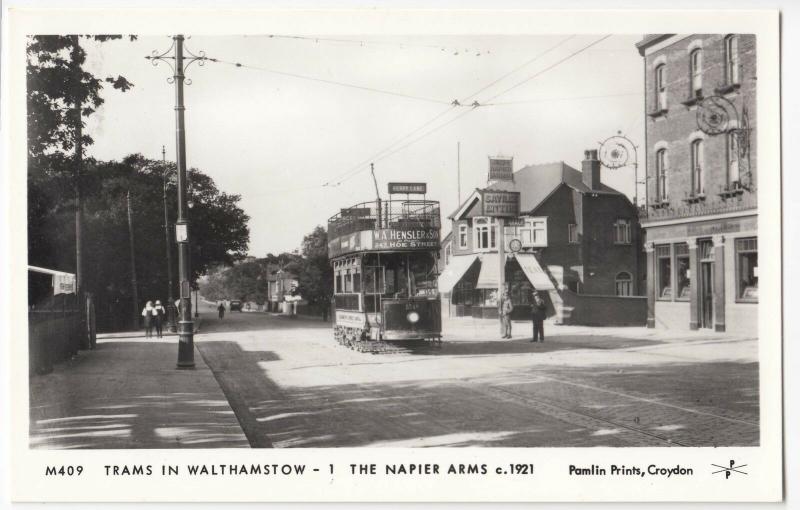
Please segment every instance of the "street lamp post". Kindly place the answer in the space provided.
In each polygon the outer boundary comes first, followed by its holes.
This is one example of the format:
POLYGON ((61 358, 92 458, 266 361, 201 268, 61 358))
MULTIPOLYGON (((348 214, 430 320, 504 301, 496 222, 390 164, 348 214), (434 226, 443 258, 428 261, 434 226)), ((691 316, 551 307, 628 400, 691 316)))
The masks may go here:
POLYGON ((180 289, 180 319, 178 323, 178 332, 179 336, 177 369, 189 369, 195 367, 193 337, 194 324, 192 319, 191 300, 189 234, 189 222, 187 214, 187 181, 184 116, 185 109, 184 102, 184 60, 188 60, 187 67, 197 60, 201 66, 208 59, 202 51, 198 57, 187 50, 188 58, 184 59, 184 35, 173 35, 173 44, 166 52, 159 54, 155 52, 147 57, 155 66, 160 60, 172 65, 174 74, 171 80, 175 85, 176 152, 178 213, 175 228, 178 247, 178 257, 180 289), (174 56, 168 55, 174 48, 174 56), (169 61, 174 59, 174 67, 169 61))
POLYGON ((169 219, 167 201, 167 192, 168 176, 169 172, 166 166, 165 147, 162 145, 163 177, 163 194, 164 216, 164 223, 166 246, 166 253, 168 280, 167 319, 169 331, 173 333, 177 332, 177 327, 175 319, 175 310, 173 290, 172 258, 171 255, 171 240, 169 219))

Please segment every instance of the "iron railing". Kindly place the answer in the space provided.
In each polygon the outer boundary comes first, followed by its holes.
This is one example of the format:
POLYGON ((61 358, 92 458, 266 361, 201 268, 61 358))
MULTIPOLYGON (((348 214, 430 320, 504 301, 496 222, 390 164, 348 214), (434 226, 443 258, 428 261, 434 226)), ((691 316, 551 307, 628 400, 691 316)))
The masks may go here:
POLYGON ((757 193, 743 190, 739 193, 738 188, 735 193, 723 190, 716 194, 710 193, 704 196, 703 200, 689 201, 681 199, 676 199, 672 202, 659 202, 655 201, 639 208, 639 215, 641 222, 656 221, 744 211, 757 209, 757 193))
POLYGON ((364 202, 342 210, 328 220, 328 237, 331 239, 363 230, 390 229, 400 229, 441 228, 440 212, 439 203, 435 201, 423 200, 386 200, 380 202, 380 208, 377 201, 364 202))

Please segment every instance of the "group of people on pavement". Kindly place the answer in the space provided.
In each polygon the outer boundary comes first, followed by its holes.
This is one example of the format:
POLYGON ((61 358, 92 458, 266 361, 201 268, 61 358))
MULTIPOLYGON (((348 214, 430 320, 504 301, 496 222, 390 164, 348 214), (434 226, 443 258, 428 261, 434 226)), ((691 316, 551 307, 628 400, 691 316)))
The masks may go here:
MULTIPOLYGON (((546 317, 546 304, 540 292, 533 290, 531 305, 533 328, 533 335, 530 342, 544 342, 544 321, 546 317)), ((513 309, 513 304, 508 290, 505 289, 498 304, 498 309, 501 326, 501 337, 504 339, 511 339, 511 316, 513 309)))
POLYGON ((166 315, 166 310, 159 299, 154 303, 148 300, 141 314, 144 318, 145 334, 145 338, 151 338, 153 333, 154 326, 158 338, 162 338, 163 334, 163 326, 166 315))

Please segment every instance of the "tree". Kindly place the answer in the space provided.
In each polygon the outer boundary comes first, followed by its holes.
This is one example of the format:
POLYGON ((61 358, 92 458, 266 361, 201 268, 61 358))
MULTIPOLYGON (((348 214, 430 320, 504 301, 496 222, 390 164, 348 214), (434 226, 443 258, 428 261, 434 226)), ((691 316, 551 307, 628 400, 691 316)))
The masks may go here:
POLYGON ((100 94, 105 84, 124 92, 131 88, 132 84, 122 76, 99 78, 83 69, 87 55, 80 43, 81 38, 100 42, 121 39, 121 35, 80 36, 76 35, 61 36, 46 35, 29 37, 27 48, 28 193, 29 205, 29 259, 31 263, 76 270, 79 285, 83 286, 81 260, 83 233, 82 185, 84 165, 83 148, 93 143, 92 138, 84 133, 85 121, 104 102, 100 94), (60 216, 64 205, 71 206, 74 214, 74 227, 73 248, 76 253, 75 261, 54 256, 57 245, 38 235, 38 231, 52 216, 60 216), (55 200, 50 189, 40 181, 62 174, 70 176, 70 186, 65 187, 63 182, 56 189, 58 195, 63 194, 63 190, 73 188, 74 200, 68 204, 55 200))
POLYGON ((301 250, 303 257, 300 268, 296 273, 298 277, 298 285, 300 293, 311 305, 317 307, 327 306, 333 293, 333 271, 329 261, 327 252, 328 238, 325 228, 318 225, 312 232, 304 236, 301 250))

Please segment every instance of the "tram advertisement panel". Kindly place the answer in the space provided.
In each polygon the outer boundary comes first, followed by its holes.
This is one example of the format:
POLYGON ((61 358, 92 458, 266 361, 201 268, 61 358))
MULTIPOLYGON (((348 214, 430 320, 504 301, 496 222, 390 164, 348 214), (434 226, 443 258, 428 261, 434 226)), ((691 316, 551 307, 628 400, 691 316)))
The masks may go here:
POLYGON ((428 228, 426 229, 381 229, 373 231, 373 244, 372 249, 377 250, 430 249, 438 249, 439 245, 439 230, 434 228, 428 228))

